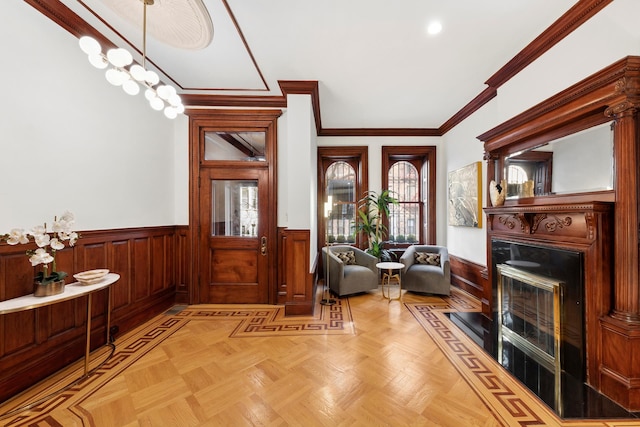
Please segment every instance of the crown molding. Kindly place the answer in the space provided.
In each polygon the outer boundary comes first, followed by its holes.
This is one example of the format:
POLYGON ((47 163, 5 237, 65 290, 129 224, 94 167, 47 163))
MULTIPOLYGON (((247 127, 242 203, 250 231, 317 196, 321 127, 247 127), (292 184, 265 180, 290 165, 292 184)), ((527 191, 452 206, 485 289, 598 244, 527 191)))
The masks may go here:
MULTIPOLYGON (((452 129, 496 96, 498 88, 529 65, 580 26, 586 22, 614 0, 579 0, 577 3, 485 82, 489 86, 438 128, 322 128, 321 111, 318 87, 318 81, 279 81, 282 96, 228 95, 182 94, 183 103, 190 108, 225 107, 247 107, 286 108, 286 94, 309 94, 311 98, 318 136, 442 136, 452 129)), ((110 41, 58 0, 23 0, 75 36, 90 35, 98 40, 104 46, 115 47, 110 41)))

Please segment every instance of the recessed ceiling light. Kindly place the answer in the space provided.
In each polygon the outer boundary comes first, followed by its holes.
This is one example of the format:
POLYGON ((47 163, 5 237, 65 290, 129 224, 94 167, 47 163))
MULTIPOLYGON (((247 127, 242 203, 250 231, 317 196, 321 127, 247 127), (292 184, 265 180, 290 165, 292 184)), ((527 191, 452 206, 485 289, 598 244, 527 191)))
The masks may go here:
POLYGON ((433 21, 428 24, 427 29, 428 34, 433 35, 440 33, 442 29, 442 24, 438 21, 433 21))

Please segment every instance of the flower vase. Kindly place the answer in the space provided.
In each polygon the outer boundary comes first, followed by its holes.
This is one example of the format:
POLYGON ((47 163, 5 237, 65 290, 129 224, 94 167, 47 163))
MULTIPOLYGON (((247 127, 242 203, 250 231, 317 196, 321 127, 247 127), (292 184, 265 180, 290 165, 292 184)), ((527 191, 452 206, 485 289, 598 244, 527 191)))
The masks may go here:
POLYGON ((44 284, 40 281, 34 278, 34 296, 38 297, 42 297, 55 295, 63 292, 65 288, 65 280, 63 279, 56 281, 52 281, 44 284))

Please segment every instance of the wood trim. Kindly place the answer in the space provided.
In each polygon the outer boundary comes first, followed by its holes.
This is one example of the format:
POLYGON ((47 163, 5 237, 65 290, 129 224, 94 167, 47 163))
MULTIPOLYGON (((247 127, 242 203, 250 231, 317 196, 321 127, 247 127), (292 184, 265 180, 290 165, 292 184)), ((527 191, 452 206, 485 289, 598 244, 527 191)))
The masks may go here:
POLYGON ((497 89, 529 65, 559 42, 569 35, 580 26, 586 22, 614 0, 580 0, 541 34, 485 82, 490 87, 497 89))
POLYGON ((487 270, 486 266, 478 264, 468 260, 449 254, 450 262, 451 280, 451 284, 461 289, 481 301, 484 306, 486 303, 483 293, 487 282, 487 270))
POLYGON ((191 240, 191 229, 187 226, 175 226, 175 247, 176 291, 176 303, 183 304, 188 304, 189 298, 189 290, 190 280, 192 273, 191 269, 192 267, 190 260, 191 240))
POLYGON ((421 136, 443 136, 439 129, 431 128, 322 128, 317 136, 325 136, 329 137, 338 136, 369 136, 373 137, 394 136, 402 137, 421 136))
POLYGON ((314 286, 314 274, 311 270, 309 255, 311 242, 310 241, 310 230, 296 230, 283 228, 279 230, 279 263, 280 267, 278 273, 279 281, 279 293, 286 294, 285 303, 285 315, 313 315, 315 293, 314 286))
MULTIPOLYGON (((174 302, 176 285, 175 250, 175 226, 160 227, 83 231, 75 247, 58 251, 59 269, 71 273, 97 268, 107 268, 121 275, 120 280, 111 287, 111 326, 117 326, 120 332, 129 331, 171 306, 174 302)), ((28 311, 0 316, 0 402, 5 400, 80 358, 84 355, 85 339, 86 309, 84 301, 72 300, 28 311)), ((0 298, 4 300, 31 293, 33 270, 25 255, 26 245, 11 246, 0 242, 0 298)), ((93 348, 104 345, 106 332, 106 291, 98 291, 93 298, 91 343, 93 348)))

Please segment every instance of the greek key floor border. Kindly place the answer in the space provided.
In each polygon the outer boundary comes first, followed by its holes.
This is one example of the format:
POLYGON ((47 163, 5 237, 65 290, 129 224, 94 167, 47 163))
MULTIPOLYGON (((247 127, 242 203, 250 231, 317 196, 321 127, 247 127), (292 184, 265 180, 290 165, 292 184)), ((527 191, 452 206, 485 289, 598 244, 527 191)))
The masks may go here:
MULTIPOLYGON (((78 420, 87 418, 81 412, 79 403, 88 398, 100 388, 183 327, 192 320, 225 320, 238 321, 238 325, 229 336, 233 338, 308 335, 356 334, 348 298, 336 299, 336 304, 326 306, 318 304, 315 317, 285 318, 283 306, 200 305, 171 310, 132 332, 116 342, 116 349, 112 357, 87 378, 74 384, 69 380, 82 377, 83 361, 78 362, 48 379, 49 386, 41 390, 36 386, 22 395, 0 406, 0 422, 2 426, 26 426, 59 427, 77 424, 78 420), (53 394, 53 396, 31 407, 27 410, 8 416, 15 408, 19 408, 53 394), (68 423, 63 418, 60 409, 68 408, 68 423), (50 414, 57 409, 55 417, 50 414)), ((91 356, 92 364, 96 365, 106 358, 106 350, 97 350, 91 356)))
POLYGON ((453 293, 451 298, 444 298, 441 303, 404 303, 407 308, 467 382, 501 423, 506 426, 585 427, 640 427, 640 420, 562 420, 531 392, 503 368, 450 320, 445 313, 452 312, 478 311, 476 307, 453 293))

